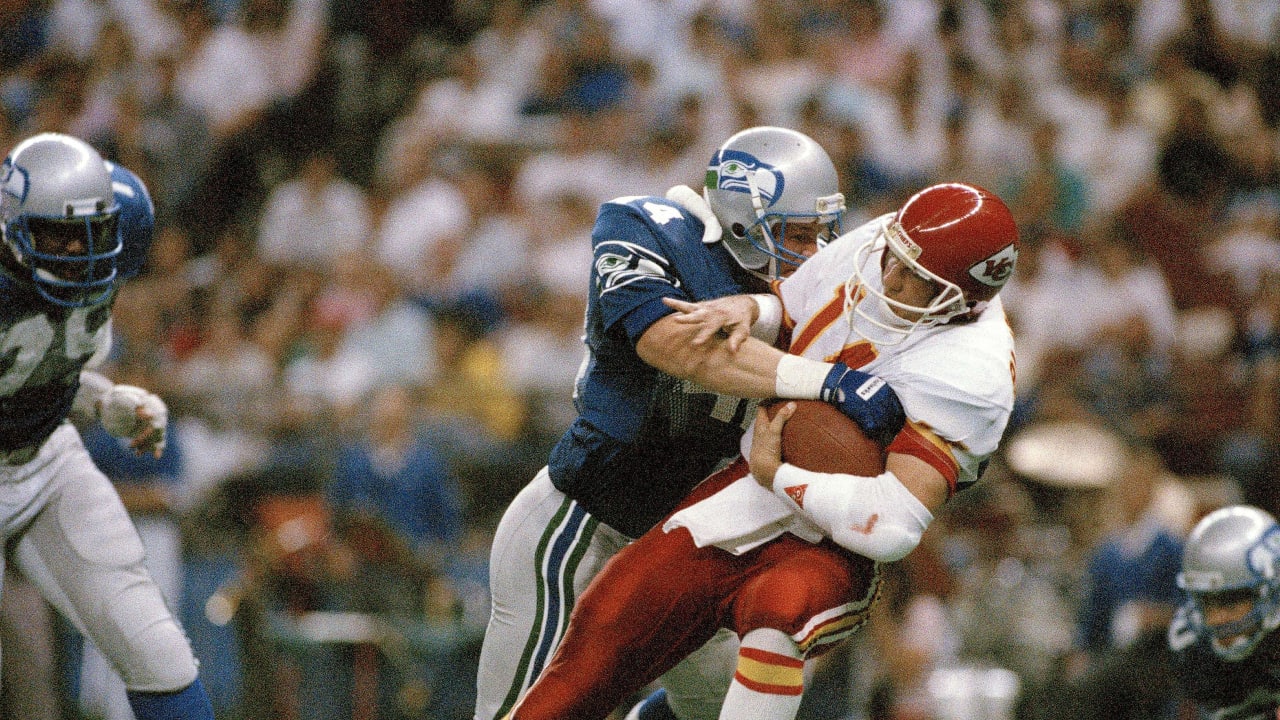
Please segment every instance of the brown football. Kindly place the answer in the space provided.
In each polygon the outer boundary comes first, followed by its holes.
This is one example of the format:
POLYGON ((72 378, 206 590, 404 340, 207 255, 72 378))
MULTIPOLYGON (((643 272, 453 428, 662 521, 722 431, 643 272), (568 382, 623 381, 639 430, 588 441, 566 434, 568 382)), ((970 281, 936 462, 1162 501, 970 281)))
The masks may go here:
MULTIPOLYGON (((784 461, 809 471, 873 476, 884 472, 886 452, 878 443, 866 437, 858 424, 839 411, 834 405, 818 400, 794 400, 797 409, 783 428, 782 453, 784 461)), ((771 418, 786 401, 779 401, 766 408, 771 418)))

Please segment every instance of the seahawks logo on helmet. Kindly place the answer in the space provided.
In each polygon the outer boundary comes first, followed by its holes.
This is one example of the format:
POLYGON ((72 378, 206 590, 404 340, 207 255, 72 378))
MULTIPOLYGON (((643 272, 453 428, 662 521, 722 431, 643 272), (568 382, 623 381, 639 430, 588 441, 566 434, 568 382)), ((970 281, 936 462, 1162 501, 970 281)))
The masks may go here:
POLYGON ((6 160, 0 168, 0 194, 14 198, 18 204, 24 203, 27 193, 27 179, 25 171, 15 165, 10 161, 6 160))
POLYGON ((706 182, 707 187, 752 195, 752 183, 765 207, 771 206, 782 196, 784 189, 784 176, 773 166, 762 162, 752 155, 741 151, 733 150, 724 150, 713 157, 707 171, 706 182))
POLYGON ((595 261, 595 268, 599 289, 602 294, 644 279, 656 279, 676 287, 680 286, 679 280, 669 272, 669 266, 665 259, 637 244, 620 241, 610 241, 599 244, 601 251, 595 261))
POLYGON ((1247 552, 1247 562, 1249 567, 1258 577, 1274 581, 1280 573, 1280 526, 1274 526, 1247 552))

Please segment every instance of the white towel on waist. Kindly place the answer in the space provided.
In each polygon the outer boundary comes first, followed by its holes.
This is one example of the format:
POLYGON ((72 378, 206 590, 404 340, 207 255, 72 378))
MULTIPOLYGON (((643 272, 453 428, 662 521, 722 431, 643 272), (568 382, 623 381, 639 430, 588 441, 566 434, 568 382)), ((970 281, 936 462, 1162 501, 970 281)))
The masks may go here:
POLYGON ((714 494, 674 514, 663 526, 664 533, 683 526, 689 530, 697 547, 712 545, 736 555, 740 555, 786 532, 790 532, 811 543, 818 543, 824 536, 820 529, 793 511, 787 503, 760 485, 751 475, 747 475, 714 494))

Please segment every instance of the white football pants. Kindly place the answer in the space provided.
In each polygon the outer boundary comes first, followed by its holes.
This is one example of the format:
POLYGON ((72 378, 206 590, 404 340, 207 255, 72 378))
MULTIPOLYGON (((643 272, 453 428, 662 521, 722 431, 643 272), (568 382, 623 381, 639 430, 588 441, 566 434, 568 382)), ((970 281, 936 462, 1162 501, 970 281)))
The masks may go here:
POLYGON ((184 688, 197 678, 196 661, 186 638, 163 599, 160 589, 143 565, 144 548, 126 510, 108 479, 95 467, 74 427, 64 422, 29 463, 16 466, 0 465, 0 536, 6 543, 18 540, 3 562, 12 562, 40 591, 42 595, 103 652, 130 691, 171 692, 184 688))

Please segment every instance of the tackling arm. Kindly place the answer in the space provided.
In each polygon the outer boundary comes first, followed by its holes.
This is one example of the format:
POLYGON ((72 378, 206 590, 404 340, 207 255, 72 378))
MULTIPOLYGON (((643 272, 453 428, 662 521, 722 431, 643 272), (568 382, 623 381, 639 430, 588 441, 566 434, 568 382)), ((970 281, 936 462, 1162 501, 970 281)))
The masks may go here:
POLYGON ((816 399, 833 404, 859 425, 868 436, 887 446, 905 422, 905 414, 895 392, 881 379, 838 362, 830 363, 785 353, 752 336, 752 328, 764 312, 765 322, 772 322, 770 302, 756 296, 740 295, 693 303, 665 297, 664 302, 679 312, 660 318, 643 333, 636 344, 637 354, 647 363, 667 374, 694 381, 718 394, 755 398, 816 399))
MULTIPOLYGON (((694 381, 715 392, 740 397, 765 398, 775 396, 777 367, 784 353, 767 343, 752 337, 745 338, 734 350, 726 336, 715 333, 706 334, 700 326, 681 321, 682 313, 675 313, 663 317, 648 328, 636 343, 637 354, 648 364, 670 375, 694 381)), ((756 303, 748 296, 734 297, 754 309, 756 303)))

